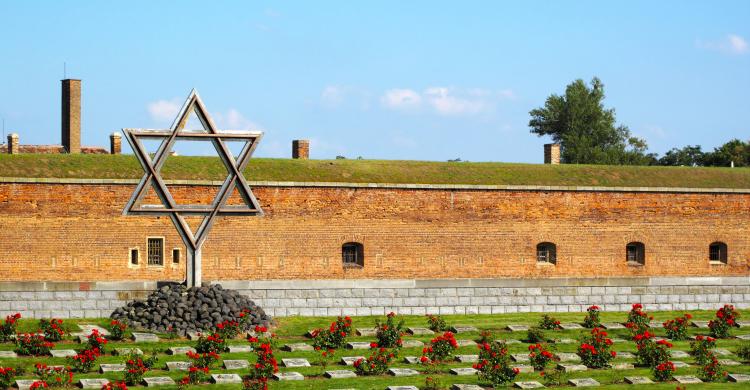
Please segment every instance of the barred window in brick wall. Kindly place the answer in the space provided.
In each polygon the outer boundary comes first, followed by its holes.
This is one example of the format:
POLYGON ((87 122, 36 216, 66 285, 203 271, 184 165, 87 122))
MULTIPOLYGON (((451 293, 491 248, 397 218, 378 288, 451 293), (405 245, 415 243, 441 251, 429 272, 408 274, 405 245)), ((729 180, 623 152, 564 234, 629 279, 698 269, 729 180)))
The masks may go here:
POLYGON ((364 255, 363 246, 361 243, 351 242, 349 243, 345 243, 342 247, 342 262, 345 267, 364 267, 364 255))
POLYGON ((631 242, 626 245, 626 260, 628 264, 633 265, 645 265, 645 245, 640 242, 631 242))
POLYGON ((148 238, 148 265, 163 265, 163 259, 164 255, 163 251, 164 247, 164 238, 148 238))
POLYGON ((537 245, 537 261, 540 263, 545 263, 556 264, 556 245, 548 242, 544 242, 537 245))
POLYGON ((727 245, 722 242, 715 242, 709 245, 709 257, 710 261, 718 262, 727 263, 727 245))

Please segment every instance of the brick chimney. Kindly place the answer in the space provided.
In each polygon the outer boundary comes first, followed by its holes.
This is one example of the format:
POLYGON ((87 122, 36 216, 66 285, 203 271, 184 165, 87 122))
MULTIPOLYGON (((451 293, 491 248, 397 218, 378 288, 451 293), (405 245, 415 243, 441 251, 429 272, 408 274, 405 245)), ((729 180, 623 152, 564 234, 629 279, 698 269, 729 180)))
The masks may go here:
POLYGON ((560 144, 544 144, 544 164, 559 165, 560 163, 560 144))
POLYGON ((119 133, 115 132, 110 135, 110 154, 121 154, 121 136, 119 133))
POLYGON ((292 140, 292 159, 309 159, 309 140, 292 140))
POLYGON ((7 153, 10 154, 19 154, 19 135, 15 133, 14 133, 7 135, 8 144, 7 149, 7 153))
POLYGON ((81 153, 81 80, 73 79, 62 80, 62 109, 61 114, 62 124, 61 128, 62 138, 62 145, 66 152, 73 154, 81 153))

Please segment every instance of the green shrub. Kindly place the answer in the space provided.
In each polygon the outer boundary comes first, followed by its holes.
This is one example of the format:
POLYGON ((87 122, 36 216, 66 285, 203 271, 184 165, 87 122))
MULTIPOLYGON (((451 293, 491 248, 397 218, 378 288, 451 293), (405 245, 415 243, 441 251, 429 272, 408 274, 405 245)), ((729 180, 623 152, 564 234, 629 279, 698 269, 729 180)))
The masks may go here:
POLYGON ((428 324, 428 328, 435 332, 442 332, 450 329, 445 320, 441 316, 437 315, 428 314, 427 317, 428 324))
POLYGON ((584 327, 594 329, 592 328, 600 327, 601 324, 600 319, 600 309, 597 305, 592 305, 587 309, 587 313, 584 319, 583 324, 584 327))
POLYGON ((527 334, 527 339, 526 341, 530 343, 536 343, 545 342, 546 340, 546 336, 542 328, 536 327, 532 327, 528 329, 527 334))
POLYGON ((478 374, 480 381, 488 382, 495 386, 511 382, 515 379, 519 372, 517 368, 512 367, 507 347, 504 343, 486 343, 479 346, 480 350, 478 362, 472 366, 480 372, 478 374))
POLYGON ((743 359, 743 361, 750 361, 750 342, 746 342, 738 346, 738 347, 735 353, 737 356, 743 359))
POLYGON ((402 330, 404 321, 402 320, 397 322, 395 313, 392 312, 388 314, 384 323, 379 320, 376 320, 376 326, 377 330, 376 334, 378 347, 387 348, 399 348, 402 342, 401 337, 403 334, 402 330))
POLYGON ((545 314, 540 320, 538 326, 539 328, 547 330, 554 330, 561 329, 560 322, 560 321, 553 317, 547 314, 545 314))

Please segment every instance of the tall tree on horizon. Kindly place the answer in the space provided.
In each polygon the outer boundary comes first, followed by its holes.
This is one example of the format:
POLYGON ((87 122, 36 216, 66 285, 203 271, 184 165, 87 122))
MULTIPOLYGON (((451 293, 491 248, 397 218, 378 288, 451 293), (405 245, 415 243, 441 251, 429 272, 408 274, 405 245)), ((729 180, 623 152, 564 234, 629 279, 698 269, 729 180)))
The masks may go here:
POLYGON ((653 164, 656 160, 654 154, 647 154, 647 145, 645 140, 633 136, 625 125, 616 125, 615 110, 605 108, 602 102, 605 97, 603 84, 598 78, 593 77, 590 89, 582 79, 578 79, 568 85, 563 96, 552 94, 547 99, 544 106, 530 111, 531 118, 529 124, 532 133, 542 136, 551 136, 553 141, 561 145, 561 158, 564 163, 575 164, 645 165, 653 164))

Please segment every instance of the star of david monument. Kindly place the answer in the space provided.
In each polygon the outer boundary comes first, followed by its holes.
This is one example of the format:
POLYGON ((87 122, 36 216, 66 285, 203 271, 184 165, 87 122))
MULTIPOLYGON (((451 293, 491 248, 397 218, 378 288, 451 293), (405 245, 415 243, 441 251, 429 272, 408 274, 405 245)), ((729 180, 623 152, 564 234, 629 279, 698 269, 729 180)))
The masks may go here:
POLYGON ((122 129, 138 160, 144 171, 144 174, 123 211, 123 215, 169 216, 186 247, 186 287, 201 286, 201 249, 216 219, 221 216, 262 216, 263 212, 243 175, 243 171, 262 137, 262 132, 252 131, 218 130, 197 92, 192 90, 169 129, 122 129), (161 175, 161 169, 170 155, 177 140, 184 140, 200 142, 211 142, 228 173, 212 203, 208 205, 190 204, 178 204, 172 196, 161 175), (186 131, 185 126, 191 113, 195 114, 204 129, 186 131), (226 143, 231 142, 244 142, 242 149, 235 159, 226 143), (154 154, 150 155, 144 146, 146 140, 162 142, 154 154), (235 188, 244 202, 240 205, 226 205, 235 188), (145 204, 144 201, 150 187, 159 200, 160 204, 145 204), (203 217, 203 219, 195 232, 186 221, 187 217, 203 217))

